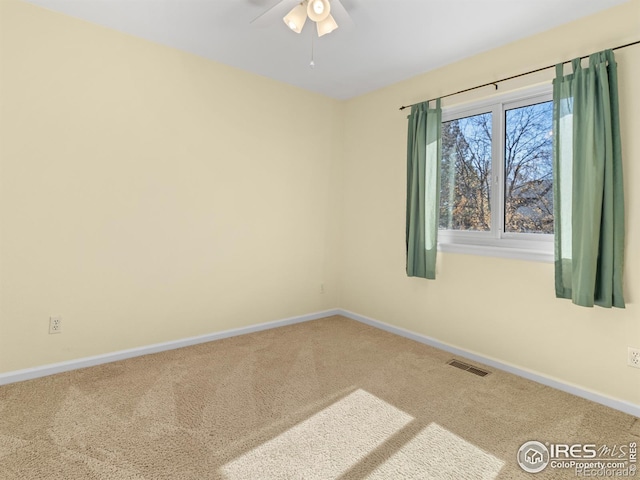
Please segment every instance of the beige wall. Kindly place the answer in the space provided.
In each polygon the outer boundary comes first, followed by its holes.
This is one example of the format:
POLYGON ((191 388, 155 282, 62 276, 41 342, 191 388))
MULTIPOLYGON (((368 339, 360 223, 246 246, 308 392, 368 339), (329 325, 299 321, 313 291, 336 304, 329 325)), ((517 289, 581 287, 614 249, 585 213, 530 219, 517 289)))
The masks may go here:
POLYGON ((342 150, 343 103, 20 2, 1 0, 1 172, 0 195, 1 240, 0 373, 8 371, 244 326, 323 310, 339 304, 335 256, 328 255, 337 242, 336 197, 332 183, 342 150), (48 335, 48 316, 63 315, 63 335, 48 335), (317 134, 328 140, 328 150, 313 149, 317 134), (326 282, 326 294, 320 294, 320 282, 326 282))
MULTIPOLYGON (((406 278, 404 253, 406 113, 399 106, 518 73, 639 38, 639 0, 601 14, 458 63, 362 97, 342 103, 13 0, 0 1, 0 102, 0 373, 340 307, 408 329, 497 360, 615 398, 640 404, 640 371, 626 367, 626 345, 640 346, 638 243, 640 196, 632 187, 640 180, 639 98, 633 78, 640 78, 639 47, 618 51, 628 225, 626 286, 627 310, 584 309, 554 298, 552 264, 449 254, 439 255, 437 282, 406 278), (62 314, 65 333, 48 336, 48 316, 62 314), (329 139, 329 154, 309 148, 318 130, 329 139)), ((526 78, 525 84, 549 80, 549 73, 526 78)), ((524 85, 504 84, 503 90, 524 85)))
MULTIPOLYGON (((347 102, 345 142, 342 275, 344 308, 410 330, 487 357, 616 398, 640 405, 640 371, 626 366, 627 345, 640 347, 640 258, 637 246, 640 242, 640 162, 640 97, 637 80, 640 76, 640 45, 617 51, 627 209, 626 310, 586 309, 554 297, 553 264, 454 254, 439 254, 437 281, 408 278, 405 274, 406 111, 398 112, 398 107, 552 64, 640 38, 640 3, 636 1, 603 13, 460 62, 347 102)), ((520 82, 501 85, 501 91, 551 78, 552 70, 545 74, 532 76, 520 82)), ((491 91, 492 87, 473 93, 477 98, 491 91)))

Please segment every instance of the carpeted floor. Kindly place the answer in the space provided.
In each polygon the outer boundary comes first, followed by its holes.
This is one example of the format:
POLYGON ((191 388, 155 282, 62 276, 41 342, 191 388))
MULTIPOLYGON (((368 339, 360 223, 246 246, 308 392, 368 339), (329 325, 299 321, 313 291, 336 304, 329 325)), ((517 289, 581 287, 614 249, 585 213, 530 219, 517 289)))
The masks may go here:
POLYGON ((261 479, 536 479, 575 478, 574 470, 547 468, 538 474, 526 474, 515 461, 519 447, 527 441, 621 445, 640 441, 637 418, 497 370, 483 378, 447 365, 450 354, 341 317, 332 317, 0 387, 0 479, 7 479, 195 479, 246 480, 261 479))

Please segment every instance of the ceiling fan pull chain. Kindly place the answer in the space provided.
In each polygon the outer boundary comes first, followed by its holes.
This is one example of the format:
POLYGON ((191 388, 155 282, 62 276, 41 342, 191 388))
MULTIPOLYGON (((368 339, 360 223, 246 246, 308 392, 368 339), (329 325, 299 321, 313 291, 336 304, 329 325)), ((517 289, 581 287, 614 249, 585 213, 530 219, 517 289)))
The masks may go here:
POLYGON ((311 38, 311 60, 309 65, 312 70, 315 66, 314 57, 314 36, 312 31, 311 38))

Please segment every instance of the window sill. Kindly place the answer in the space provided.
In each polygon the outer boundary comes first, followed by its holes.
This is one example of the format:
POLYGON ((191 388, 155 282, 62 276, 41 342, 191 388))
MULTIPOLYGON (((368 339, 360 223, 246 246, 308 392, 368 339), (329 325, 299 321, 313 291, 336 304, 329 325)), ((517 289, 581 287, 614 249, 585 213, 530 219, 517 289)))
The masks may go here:
POLYGON ((438 243, 438 251, 449 253, 454 253, 474 255, 504 258, 550 263, 554 263, 554 257, 553 244, 551 244, 549 249, 536 249, 512 247, 489 245, 476 245, 456 243, 438 243))

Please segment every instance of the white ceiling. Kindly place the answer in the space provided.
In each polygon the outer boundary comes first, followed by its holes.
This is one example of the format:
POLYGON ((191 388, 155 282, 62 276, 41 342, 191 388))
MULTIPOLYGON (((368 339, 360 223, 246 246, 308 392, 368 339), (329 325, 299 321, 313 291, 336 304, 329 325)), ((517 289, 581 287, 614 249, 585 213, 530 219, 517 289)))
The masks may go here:
POLYGON ((288 29, 280 18, 290 7, 285 4, 275 8, 267 18, 253 24, 249 23, 267 9, 277 4, 279 0, 27 0, 32 3, 98 24, 203 56, 210 59, 338 99, 347 99, 571 21, 622 3, 628 0, 341 0, 354 24, 349 28, 341 28, 314 41, 315 68, 310 68, 311 44, 315 31, 309 21, 300 35, 288 29))

